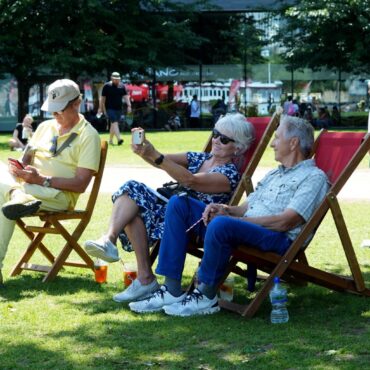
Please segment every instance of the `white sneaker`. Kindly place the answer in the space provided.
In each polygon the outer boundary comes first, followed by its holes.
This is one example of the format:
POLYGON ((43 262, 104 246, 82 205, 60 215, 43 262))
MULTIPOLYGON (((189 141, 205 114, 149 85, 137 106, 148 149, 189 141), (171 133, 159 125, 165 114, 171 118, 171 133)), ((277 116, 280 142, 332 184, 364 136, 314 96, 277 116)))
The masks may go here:
POLYGON ((95 241, 89 240, 85 242, 85 251, 91 256, 96 257, 103 260, 107 262, 115 262, 119 260, 119 256, 117 247, 106 237, 104 236, 99 239, 95 241))
POLYGON ((136 279, 132 281, 131 285, 122 292, 117 294, 113 296, 113 301, 120 303, 130 301, 134 301, 145 298, 151 295, 155 291, 160 287, 156 279, 148 285, 142 285, 139 280, 140 279, 136 279))
POLYGON ((188 316, 206 314, 212 314, 221 310, 218 304, 217 294, 212 300, 208 298, 201 293, 198 289, 195 289, 185 297, 181 302, 172 304, 167 306, 164 306, 164 310, 166 314, 174 316, 188 316))
POLYGON ((145 299, 134 302, 129 303, 129 308, 133 311, 139 313, 143 313, 156 312, 161 310, 166 305, 170 305, 174 303, 180 302, 186 297, 186 293, 185 293, 178 297, 175 297, 170 293, 165 285, 162 285, 159 289, 155 291, 152 295, 145 299))

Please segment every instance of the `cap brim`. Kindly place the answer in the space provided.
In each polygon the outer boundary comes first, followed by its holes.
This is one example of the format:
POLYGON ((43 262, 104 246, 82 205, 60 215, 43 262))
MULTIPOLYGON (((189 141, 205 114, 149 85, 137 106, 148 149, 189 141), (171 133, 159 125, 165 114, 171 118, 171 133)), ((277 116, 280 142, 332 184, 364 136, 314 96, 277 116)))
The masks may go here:
POLYGON ((41 108, 42 111, 51 112, 56 112, 60 111, 64 109, 68 103, 57 103, 49 102, 49 101, 48 97, 43 104, 41 108))

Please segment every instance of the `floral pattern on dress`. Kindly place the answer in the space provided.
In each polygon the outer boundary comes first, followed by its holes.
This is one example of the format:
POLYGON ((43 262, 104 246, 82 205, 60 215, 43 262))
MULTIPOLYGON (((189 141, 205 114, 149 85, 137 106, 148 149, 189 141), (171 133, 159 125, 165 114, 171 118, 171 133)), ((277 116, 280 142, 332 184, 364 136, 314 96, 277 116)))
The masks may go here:
MULTIPOLYGON (((149 247, 153 245, 155 241, 162 238, 164 227, 164 220, 167 203, 157 197, 151 188, 140 182, 130 180, 121 186, 112 196, 113 203, 121 196, 125 194, 137 204, 140 210, 140 215, 144 223, 147 233, 149 247)), ((230 182, 231 192, 227 193, 208 194, 199 192, 196 192, 198 199, 207 204, 212 203, 228 203, 240 180, 240 175, 235 165, 231 163, 211 168, 210 173, 220 173, 225 175, 230 182)), ((212 155, 209 153, 187 152, 188 166, 188 170, 193 174, 197 173, 205 160, 209 159, 212 155)), ((123 231, 118 235, 124 250, 129 251, 133 251, 132 245, 123 231)))

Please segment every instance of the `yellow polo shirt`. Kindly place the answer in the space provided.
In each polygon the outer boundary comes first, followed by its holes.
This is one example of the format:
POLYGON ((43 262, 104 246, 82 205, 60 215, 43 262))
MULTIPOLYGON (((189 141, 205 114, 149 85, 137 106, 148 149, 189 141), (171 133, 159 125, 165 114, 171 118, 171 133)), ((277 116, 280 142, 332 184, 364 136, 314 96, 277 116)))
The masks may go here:
MULTIPOLYGON (((36 167, 44 176, 71 178, 75 176, 77 168, 84 168, 97 171, 99 166, 101 141, 98 133, 84 117, 80 114, 80 120, 76 126, 74 126, 72 130, 66 134, 59 136, 56 119, 47 120, 40 124, 29 142, 30 145, 36 149, 34 159, 32 165, 36 167), (64 149, 58 155, 54 156, 50 150, 52 146, 54 137, 57 137, 57 149, 61 147, 63 144, 73 132, 77 133, 77 137, 64 149)), ((63 191, 70 201, 70 208, 74 208, 78 198, 79 193, 63 191)))

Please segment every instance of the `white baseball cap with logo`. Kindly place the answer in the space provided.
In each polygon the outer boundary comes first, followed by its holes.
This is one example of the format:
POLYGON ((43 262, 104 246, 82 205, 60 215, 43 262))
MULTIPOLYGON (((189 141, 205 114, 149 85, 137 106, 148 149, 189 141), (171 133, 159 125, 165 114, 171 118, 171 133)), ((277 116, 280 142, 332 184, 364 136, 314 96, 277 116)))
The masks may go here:
POLYGON ((48 89, 48 96, 41 108, 43 111, 52 112, 56 112, 61 111, 66 107, 68 103, 74 100, 80 96, 80 90, 78 85, 74 81, 67 79, 61 79, 57 80, 50 85, 48 89))
POLYGON ((120 80, 121 78, 119 73, 117 72, 113 72, 111 75, 111 79, 113 79, 120 80))

